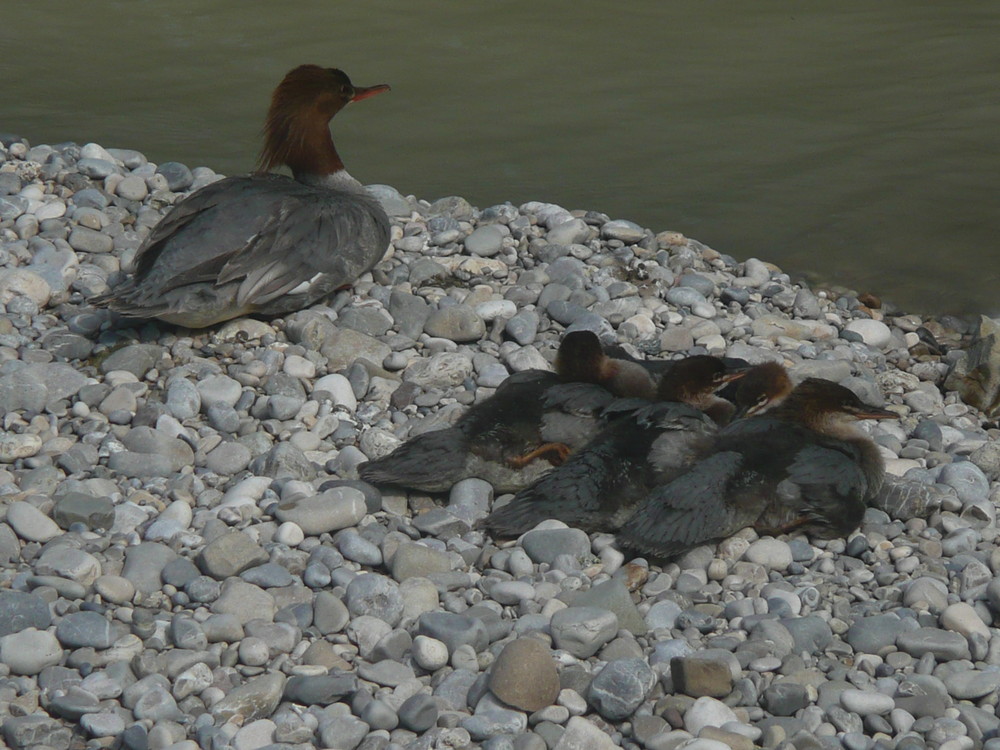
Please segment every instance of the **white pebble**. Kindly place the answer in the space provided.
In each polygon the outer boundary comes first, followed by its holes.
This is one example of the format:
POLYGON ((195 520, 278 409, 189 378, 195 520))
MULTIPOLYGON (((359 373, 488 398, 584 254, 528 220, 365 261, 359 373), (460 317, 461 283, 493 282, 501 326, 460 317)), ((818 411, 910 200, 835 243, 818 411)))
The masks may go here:
POLYGON ((305 536, 303 531, 296 523, 290 522, 285 522, 279 526, 274 535, 274 541, 292 547, 298 546, 304 540, 305 536))
POLYGON ((793 561, 791 549, 786 542, 771 538, 763 538, 752 543, 745 552, 744 557, 747 561, 762 565, 772 570, 785 570, 793 561))
POLYGON ((250 666, 262 666, 267 663, 269 655, 269 649, 267 644, 262 638, 251 636, 246 636, 239 642, 238 653, 240 662, 245 665, 250 666))
POLYGON ((413 639, 412 652, 414 660, 419 666, 429 672, 433 672, 447 665, 449 657, 447 646, 443 642, 431 637, 420 635, 413 639))
POLYGON ((706 726, 720 727, 727 722, 737 720, 736 715, 731 708, 716 699, 708 697, 699 697, 684 715, 684 724, 687 731, 696 736, 706 726))
POLYGON ((967 637, 977 632, 988 640, 990 636, 990 630, 971 605, 965 602, 959 602, 948 606, 941 612, 940 619, 941 624, 945 629, 959 633, 967 637))
POLYGON ((62 534, 62 529, 50 518, 33 505, 24 501, 15 501, 8 507, 6 520, 18 536, 27 541, 40 542, 46 542, 62 534))
POLYGON ((316 376, 316 367, 314 363, 307 358, 297 355, 290 355, 285 358, 283 367, 284 371, 290 376, 310 379, 316 376))
POLYGON ((324 391, 330 394, 335 404, 344 408, 348 411, 353 413, 357 408, 357 399, 354 394, 349 381, 345 376, 338 374, 330 374, 316 380, 312 390, 312 394, 324 391))
POLYGON ((22 296, 29 298, 40 308, 44 307, 49 301, 51 294, 51 289, 48 283, 39 275, 29 270, 22 268, 8 268, 0 272, 0 303, 7 304, 17 297, 22 296))
POLYGON ((895 706, 894 698, 878 692, 855 689, 846 689, 841 693, 840 700, 845 709, 861 716, 888 714, 895 706))
POLYGON ((47 667, 57 665, 62 657, 62 648, 54 634, 47 631, 40 631, 34 628, 27 629, 4 636, 0 641, 0 660, 13 674, 36 675, 47 667))
POLYGON ((888 326, 880 321, 868 319, 860 319, 852 321, 845 326, 846 330, 856 333, 861 337, 865 344, 875 348, 883 348, 891 342, 892 336, 891 331, 888 326))

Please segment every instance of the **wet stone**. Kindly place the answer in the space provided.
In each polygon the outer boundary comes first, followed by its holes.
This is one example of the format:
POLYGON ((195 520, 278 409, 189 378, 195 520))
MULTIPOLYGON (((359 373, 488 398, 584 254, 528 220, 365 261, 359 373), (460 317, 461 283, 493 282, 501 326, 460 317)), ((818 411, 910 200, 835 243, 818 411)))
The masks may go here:
POLYGON ((805 686, 795 682, 785 681, 772 684, 762 692, 762 704, 767 711, 777 716, 793 716, 798 711, 808 705, 809 701, 808 693, 805 686))
POLYGON ((359 719, 352 716, 336 716, 323 724, 319 731, 319 738, 323 747, 332 748, 340 748, 344 750, 354 750, 368 734, 370 727, 359 719))
POLYGON ((794 618, 783 618, 781 622, 793 637, 796 652, 821 653, 833 642, 833 634, 829 624, 819 616, 809 616, 794 618))
POLYGON ((398 711, 398 716, 401 726, 415 732, 425 732, 436 724, 439 714, 439 710, 437 704, 431 696, 420 693, 410 697, 401 704, 398 711))
POLYGON ((284 689, 283 699, 304 705, 327 705, 338 702, 344 697, 352 695, 358 689, 358 681, 355 675, 347 673, 335 673, 331 674, 306 676, 302 675, 295 675, 289 678, 284 689))
POLYGON ((184 588, 186 585, 199 576, 199 571, 196 565, 187 558, 182 557, 178 557, 164 565, 160 574, 163 582, 174 586, 177 588, 184 588))
POLYGON ((857 619, 850 627, 845 636, 846 640, 857 653, 880 654, 894 647, 899 636, 906 631, 913 630, 919 627, 915 620, 908 618, 901 618, 894 614, 886 614, 871 616, 857 619))
POLYGON ((164 176, 167 181, 167 186, 170 191, 178 192, 190 187, 194 180, 191 170, 184 164, 177 162, 163 162, 156 168, 156 173, 164 176))
POLYGON ((127 548, 125 564, 121 574, 132 583, 139 592, 149 594, 161 589, 161 572, 166 564, 176 558, 177 554, 167 546, 156 542, 143 542, 136 546, 127 548))
POLYGON ((156 365, 163 353, 163 348, 157 345, 147 344, 133 344, 114 351, 100 363, 101 373, 107 373, 119 370, 130 372, 138 378, 142 378, 146 373, 156 365))

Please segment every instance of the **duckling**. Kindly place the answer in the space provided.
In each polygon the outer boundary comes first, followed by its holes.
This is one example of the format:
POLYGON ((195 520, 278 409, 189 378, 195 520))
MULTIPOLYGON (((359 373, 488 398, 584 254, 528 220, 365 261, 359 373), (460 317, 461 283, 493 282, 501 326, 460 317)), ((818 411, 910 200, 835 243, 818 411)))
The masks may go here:
POLYGON ((876 445, 851 423, 859 419, 899 418, 894 412, 864 404, 851 390, 831 382, 810 377, 797 386, 780 405, 763 415, 737 421, 720 431, 710 452, 685 473, 655 488, 630 518, 624 522, 618 536, 621 545, 639 552, 670 558, 704 542, 724 538, 747 526, 770 534, 801 530, 822 537, 845 536, 858 526, 869 501, 879 492, 884 476, 884 465, 876 445))
POLYGON ((676 362, 664 372, 657 391, 657 404, 628 398, 616 401, 604 411, 606 427, 564 464, 551 471, 486 518, 483 525, 497 536, 515 536, 529 530, 542 520, 556 518, 587 531, 611 531, 617 529, 655 484, 667 481, 685 468, 709 443, 716 430, 716 423, 709 412, 717 406, 714 391, 744 375, 746 369, 731 370, 723 360, 708 356, 693 356, 676 362))
POLYGON ((490 482, 499 493, 520 490, 566 459, 572 450, 583 445, 596 432, 599 413, 618 396, 648 397, 654 390, 653 382, 644 369, 631 363, 605 356, 599 338, 589 330, 567 333, 560 345, 555 362, 556 372, 531 370, 509 376, 491 397, 473 406, 450 428, 418 435, 387 455, 360 466, 359 477, 374 484, 390 484, 431 492, 445 492, 462 479, 475 476, 490 482))

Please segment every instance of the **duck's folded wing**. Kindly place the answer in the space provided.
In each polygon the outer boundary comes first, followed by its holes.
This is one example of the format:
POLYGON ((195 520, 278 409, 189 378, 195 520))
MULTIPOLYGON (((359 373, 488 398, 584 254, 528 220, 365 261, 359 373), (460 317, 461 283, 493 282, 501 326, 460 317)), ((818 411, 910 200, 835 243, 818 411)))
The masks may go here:
POLYGON ((242 279, 237 296, 237 303, 262 305, 290 293, 305 292, 307 287, 321 281, 323 293, 352 282, 381 259, 389 243, 389 226, 384 214, 372 201, 362 196, 352 196, 348 199, 302 200, 299 196, 291 195, 284 198, 258 233, 244 249, 229 260, 219 273, 218 283, 222 284, 242 279))

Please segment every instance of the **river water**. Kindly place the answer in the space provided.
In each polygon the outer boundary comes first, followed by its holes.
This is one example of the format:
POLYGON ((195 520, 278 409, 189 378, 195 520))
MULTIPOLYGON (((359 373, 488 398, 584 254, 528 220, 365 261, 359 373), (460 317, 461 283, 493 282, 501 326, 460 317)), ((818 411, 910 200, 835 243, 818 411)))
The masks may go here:
POLYGON ((568 0, 475 2, 298 0, 294 3, 249 3, 242 0, 89 0, 79 3, 39 0, 5 4, 0 29, 1 131, 20 133, 32 143, 79 142, 140 149, 154 162, 174 160, 235 175, 252 168, 269 92, 287 70, 304 61, 344 68, 358 85, 389 82, 393 92, 357 105, 334 120, 334 135, 349 170, 362 181, 386 183, 425 199, 461 194, 480 207, 506 201, 544 200, 633 220, 656 231, 677 230, 738 258, 758 257, 822 282, 876 293, 911 311, 1000 314, 1000 209, 1000 2, 980 0, 941 3, 845 0, 725 2, 639 0, 627 3, 568 0))

